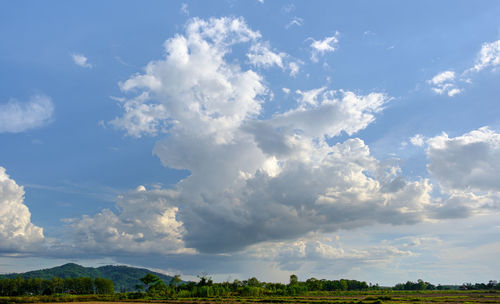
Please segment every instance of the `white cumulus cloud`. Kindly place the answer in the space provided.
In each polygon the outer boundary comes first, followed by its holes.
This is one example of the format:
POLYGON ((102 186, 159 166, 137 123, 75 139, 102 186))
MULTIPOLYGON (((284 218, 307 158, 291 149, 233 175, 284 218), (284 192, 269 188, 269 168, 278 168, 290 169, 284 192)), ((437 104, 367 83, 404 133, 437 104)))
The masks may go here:
POLYGON ((500 65, 500 40, 483 44, 477 56, 476 62, 473 68, 476 71, 480 71, 486 68, 493 67, 500 65))
POLYGON ((168 118, 172 131, 179 132, 187 131, 213 137, 217 142, 226 142, 232 139, 232 130, 240 125, 242 121, 259 113, 261 108, 261 101, 259 97, 266 93, 266 89, 262 81, 262 77, 252 70, 243 71, 239 66, 225 62, 224 58, 233 44, 258 40, 260 33, 250 30, 242 19, 232 18, 208 19, 208 21, 193 18, 186 28, 186 36, 179 35, 166 41, 165 46, 167 54, 164 60, 149 62, 145 74, 136 75, 120 85, 123 91, 145 89, 151 98, 138 103, 134 100, 130 107, 134 113, 143 105, 147 105, 147 117, 146 124, 139 128, 133 126, 138 124, 134 117, 143 117, 141 109, 137 115, 116 118, 112 123, 128 130, 129 134, 137 136, 154 133, 147 130, 156 131, 156 125, 168 118), (148 111, 152 108, 164 107, 166 111, 148 111))
POLYGON ((345 273, 362 264, 368 264, 375 265, 380 264, 386 267, 397 258, 402 257, 415 256, 414 252, 400 244, 394 244, 384 241, 380 245, 350 246, 345 246, 338 239, 334 240, 326 234, 320 236, 316 235, 312 235, 294 240, 286 241, 266 242, 258 245, 252 246, 248 249, 248 255, 262 260, 270 260, 279 265, 281 270, 285 270, 304 273, 312 271, 321 273, 335 269, 345 273))
POLYGON ((0 133, 8 133, 6 132, 14 133, 23 132, 30 129, 41 127, 51 122, 53 118, 54 106, 50 98, 43 95, 38 95, 30 98, 29 102, 22 102, 15 100, 11 100, 4 104, 0 104, 0 133))
POLYGON ((432 85, 432 90, 436 93, 440 95, 445 94, 452 97, 462 92, 462 90, 456 86, 456 82, 455 78, 456 78, 455 72, 449 70, 440 73, 433 77, 433 78, 427 82, 432 85))
POLYGON ((334 52, 339 47, 337 47, 339 40, 339 32, 337 32, 332 36, 326 37, 322 40, 315 40, 311 38, 313 42, 312 42, 310 46, 312 49, 311 61, 317 62, 318 61, 318 57, 319 55, 323 55, 328 52, 334 52))
MULTIPOLYGON (((153 152, 166 167, 189 170, 190 175, 173 186, 176 196, 163 205, 169 208, 179 208, 175 217, 177 222, 182 223, 183 233, 177 234, 183 242, 183 248, 190 248, 203 253, 231 253, 258 243, 295 239, 313 232, 328 232, 388 222, 395 225, 416 223, 425 219, 432 200, 430 194, 434 188, 427 179, 407 180, 399 175, 400 169, 380 162, 371 155, 369 147, 358 137, 331 145, 327 139, 344 134, 351 136, 368 127, 391 99, 385 94, 374 92, 363 94, 325 88, 296 91, 296 106, 266 119, 260 119, 268 90, 260 73, 245 68, 226 58, 235 44, 256 45, 260 44, 261 34, 249 28, 242 18, 221 18, 207 20, 193 19, 187 24, 185 35, 177 35, 165 42, 166 54, 163 59, 151 61, 142 74, 137 74, 120 84, 123 91, 137 94, 132 109, 139 109, 142 105, 162 107, 159 115, 152 111, 146 114, 169 135, 156 142, 153 152)), ((149 128, 142 126, 143 120, 130 118, 126 107, 123 116, 114 119, 128 132, 138 136, 152 133, 149 128)), ((116 228, 118 224, 110 224, 111 234, 118 240, 123 228, 116 228)), ((334 252, 326 246, 311 251, 322 251, 327 256, 334 252)), ((120 214, 102 214, 113 223, 120 214)), ((148 208, 148 201, 144 201, 143 208, 148 208)), ((162 240, 151 234, 151 239, 162 240)), ((91 221, 85 227, 93 226, 91 221)), ((326 40, 328 45, 334 40, 326 40)))
POLYGON ((144 102, 150 97, 146 93, 129 100, 121 100, 121 106, 123 107, 124 113, 123 117, 112 120, 110 124, 119 129, 125 130, 129 136, 136 137, 140 137, 143 135, 148 135, 153 136, 165 130, 167 126, 166 119, 169 117, 164 105, 160 104, 149 104, 144 102))
POLYGON ((440 95, 444 95, 445 94, 452 97, 463 92, 464 89, 458 85, 459 83, 464 84, 468 84, 472 83, 472 79, 469 77, 472 73, 476 73, 489 68, 494 69, 500 65, 500 40, 484 43, 476 56, 475 64, 471 67, 467 69, 457 76, 454 71, 448 70, 437 74, 431 79, 427 81, 431 86, 432 91, 440 95))
POLYGON ((425 137, 424 136, 420 134, 416 134, 416 135, 410 138, 410 142, 412 145, 420 147, 424 145, 425 141, 425 137))
POLYGON ((288 66, 290 73, 288 74, 293 77, 297 75, 300 69, 300 67, 298 63, 296 62, 290 62, 288 66))
POLYGON ((250 51, 247 55, 249 59, 251 64, 258 66, 269 67, 275 65, 283 69, 283 59, 286 55, 284 52, 276 53, 270 50, 268 44, 258 43, 251 46, 250 51))
POLYGON ((450 138, 446 133, 434 137, 427 140, 428 150, 426 151, 430 161, 428 168, 431 174, 438 179, 441 185, 448 189, 469 189, 479 191, 500 191, 500 135, 487 127, 484 127, 459 136, 450 138))
POLYGON ((85 68, 92 68, 93 66, 93 65, 89 63, 87 57, 82 54, 76 53, 72 53, 71 56, 74 63, 79 66, 85 68))
POLYGON ((168 254, 173 253, 193 253, 193 250, 185 248, 182 238, 184 231, 183 223, 177 219, 179 208, 171 204, 177 195, 174 191, 158 189, 148 190, 143 186, 119 196, 116 206, 119 211, 115 213, 107 208, 92 216, 85 215, 80 218, 72 219, 68 221, 72 229, 76 246, 85 250, 91 250, 96 253, 107 254, 115 252, 168 254))
POLYGON ((450 138, 446 133, 427 139, 427 156, 429 160, 428 170, 433 178, 437 180, 443 193, 447 196, 440 207, 436 211, 437 217, 466 217, 473 213, 487 212, 489 210, 498 210, 500 206, 500 134, 486 127, 484 127, 459 136, 450 138))
POLYGON ((16 253, 33 252, 38 250, 39 246, 43 243, 44 239, 43 229, 31 223, 31 214, 28 208, 24 203, 24 190, 22 186, 17 185, 17 183, 7 175, 5 168, 0 167, 0 255, 4 253, 16 253))

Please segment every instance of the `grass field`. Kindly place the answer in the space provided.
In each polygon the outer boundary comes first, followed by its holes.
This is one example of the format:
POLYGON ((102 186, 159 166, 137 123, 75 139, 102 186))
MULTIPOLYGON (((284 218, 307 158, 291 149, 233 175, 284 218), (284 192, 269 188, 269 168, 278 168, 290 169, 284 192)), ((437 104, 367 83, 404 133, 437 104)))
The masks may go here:
POLYGON ((400 303, 500 303, 500 292, 492 291, 422 291, 418 292, 402 291, 371 291, 367 292, 326 292, 301 296, 289 296, 237 297, 199 298, 175 298, 177 299, 149 300, 144 299, 134 300, 122 300, 120 294, 110 295, 77 295, 41 296, 5 297, 0 297, 0 304, 15 303, 84 303, 89 304, 108 303, 158 303, 181 304, 199 303, 242 304, 291 303, 331 304, 350 303, 364 303, 368 304, 373 303, 389 303, 393 304, 400 303))

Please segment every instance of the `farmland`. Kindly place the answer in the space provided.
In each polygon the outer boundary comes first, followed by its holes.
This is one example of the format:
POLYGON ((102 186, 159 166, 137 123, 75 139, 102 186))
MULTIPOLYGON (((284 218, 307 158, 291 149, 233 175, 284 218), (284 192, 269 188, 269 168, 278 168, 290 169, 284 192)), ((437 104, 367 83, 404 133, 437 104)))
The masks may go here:
POLYGON ((0 297, 0 304, 15 303, 88 303, 96 304, 101 303, 158 303, 181 304, 195 303, 246 304, 259 303, 263 304, 270 303, 302 303, 307 304, 366 303, 443 303, 500 303, 500 292, 492 290, 488 291, 402 291, 382 290, 380 291, 351 291, 329 292, 312 292, 299 296, 271 296, 249 297, 236 296, 192 298, 180 298, 150 299, 146 298, 134 300, 135 299, 127 299, 127 294, 99 295, 69 295, 63 294, 59 295, 41 296, 0 297))

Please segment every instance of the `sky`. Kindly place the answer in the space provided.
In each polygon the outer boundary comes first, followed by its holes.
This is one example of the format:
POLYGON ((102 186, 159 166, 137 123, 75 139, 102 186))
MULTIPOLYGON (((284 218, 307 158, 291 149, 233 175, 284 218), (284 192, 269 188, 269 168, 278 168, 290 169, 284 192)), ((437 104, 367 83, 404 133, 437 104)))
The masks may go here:
POLYGON ((291 1, 253 0, 193 1, 20 1, 0 1, 0 273, 20 272, 76 262, 86 266, 117 264, 145 267, 190 279, 206 274, 219 281, 256 277, 264 281, 287 282, 290 275, 296 273, 301 281, 308 278, 353 279, 386 285, 420 279, 436 284, 458 284, 499 279, 500 224, 500 1, 291 1))

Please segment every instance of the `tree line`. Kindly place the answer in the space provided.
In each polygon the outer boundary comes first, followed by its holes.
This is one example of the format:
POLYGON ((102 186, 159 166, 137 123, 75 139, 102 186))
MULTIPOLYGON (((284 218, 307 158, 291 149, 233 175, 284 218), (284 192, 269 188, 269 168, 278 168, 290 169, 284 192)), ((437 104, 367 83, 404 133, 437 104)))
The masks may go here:
MULTIPOLYGON (((257 278, 253 277, 242 281, 236 279, 232 282, 214 283, 210 277, 204 276, 199 277, 199 282, 189 282, 186 284, 179 285, 180 277, 176 276, 169 284, 165 284, 160 278, 151 274, 149 274, 140 280, 145 284, 137 287, 138 292, 129 295, 133 297, 141 298, 148 297, 152 298, 171 297, 207 297, 230 296, 259 297, 257 296, 290 296, 303 295, 310 292, 349 291, 361 291, 387 289, 390 290, 433 290, 450 289, 440 285, 436 286, 428 282, 421 280, 414 282, 409 281, 397 284, 393 287, 380 287, 377 283, 376 285, 368 284, 363 281, 341 279, 339 280, 330 280, 311 278, 301 282, 296 275, 291 275, 289 284, 260 282, 257 278)), ((495 281, 491 281, 487 284, 463 284, 469 288, 459 288, 462 289, 500 289, 500 285, 495 281)), ((459 289, 457 285, 455 289, 459 289)))
POLYGON ((71 278, 66 278, 64 279, 57 277, 51 279, 31 278, 24 278, 20 276, 14 278, 0 278, 0 296, 12 296, 35 295, 45 295, 60 294, 64 293, 69 294, 109 294, 114 293, 114 286, 113 281, 105 278, 97 278, 93 279, 89 277, 71 278))
POLYGON ((469 283, 465 283, 460 286, 440 285, 436 286, 428 282, 424 282, 423 280, 419 280, 416 282, 407 281, 406 283, 400 283, 395 285, 392 289, 395 290, 447 290, 451 289, 470 290, 500 290, 500 284, 495 280, 491 280, 487 283, 474 283, 476 284, 469 283))
MULTIPOLYGON (((160 277, 153 274, 148 274, 139 280, 144 284, 137 285, 135 292, 117 294, 122 299, 148 299, 176 297, 209 297, 240 296, 247 297, 270 296, 291 296, 302 295, 312 292, 347 291, 360 291, 386 289, 399 290, 430 290, 451 289, 440 285, 436 286, 428 282, 421 280, 414 282, 409 281, 397 284, 392 288, 369 284, 363 281, 341 279, 337 280, 330 280, 311 278, 304 281, 299 281, 297 275, 291 275, 288 284, 262 282, 254 277, 241 281, 237 279, 232 282, 215 283, 209 276, 200 276, 198 282, 183 283, 178 275, 173 277, 167 285, 160 277)), ((94 279, 87 277, 61 279, 57 277, 51 279, 29 278, 24 279, 20 276, 16 278, 0 278, 0 296, 46 295, 61 294, 114 294, 114 286, 111 280, 99 277, 94 279)), ((500 289, 500 284, 495 281, 490 281, 486 284, 480 283, 473 284, 469 283, 462 285, 460 289, 500 289)))
POLYGON ((237 279, 231 282, 214 283, 210 277, 204 276, 200 276, 198 282, 190 282, 180 285, 176 283, 181 279, 177 276, 168 284, 166 284, 154 275, 149 274, 140 280, 145 284, 137 287, 138 292, 130 295, 137 297, 149 297, 153 298, 162 297, 202 297, 235 296, 254 297, 267 295, 288 296, 303 295, 310 291, 341 291, 377 289, 378 285, 369 285, 365 282, 354 280, 320 280, 312 278, 304 282, 300 282, 296 275, 291 275, 289 284, 261 282, 254 277, 241 281, 237 279))

